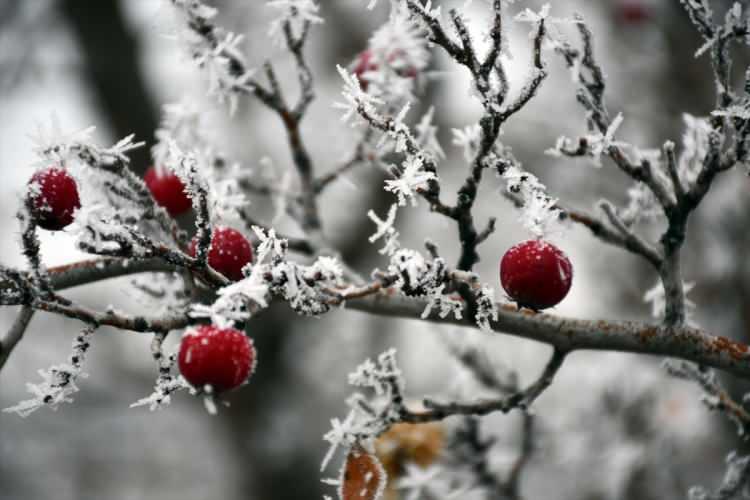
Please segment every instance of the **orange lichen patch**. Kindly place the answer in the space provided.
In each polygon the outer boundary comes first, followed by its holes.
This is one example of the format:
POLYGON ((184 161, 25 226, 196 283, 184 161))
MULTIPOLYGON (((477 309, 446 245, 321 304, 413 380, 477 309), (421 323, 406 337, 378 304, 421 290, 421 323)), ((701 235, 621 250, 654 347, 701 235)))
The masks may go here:
POLYGON ((613 325, 607 321, 601 320, 599 320, 596 325, 598 330, 602 333, 611 333, 609 332, 613 330, 613 325))
MULTIPOLYGON (((439 456, 444 446, 445 437, 443 426, 439 423, 412 424, 406 423, 400 423, 392 426, 386 433, 379 437, 375 444, 375 451, 390 478, 398 478, 402 473, 406 463, 414 463, 425 468, 433 463, 439 456)), ((386 498, 396 498, 393 481, 389 481, 386 498)))
POLYGON ((367 452, 361 445, 354 445, 348 454, 342 472, 339 495, 342 500, 376 500, 381 498, 387 481, 387 475, 382 465, 376 456, 367 452))
POLYGON ((684 401, 679 398, 669 398, 664 404, 664 413, 667 418, 672 418, 677 417, 684 413, 685 409, 685 405, 684 401))
POLYGON ((638 337, 642 343, 648 343, 652 339, 657 336, 659 332, 657 327, 648 327, 638 332, 638 337))
POLYGON ((517 305, 509 303, 500 303, 500 309, 509 312, 522 314, 526 316, 533 316, 542 315, 543 313, 531 309, 525 308, 519 308, 517 305))
POLYGON ((718 336, 711 340, 709 347, 716 352, 723 353, 727 353, 733 360, 740 360, 746 358, 748 355, 748 346, 725 337, 721 336, 718 336))
POLYGON ((59 274, 71 271, 77 269, 92 267, 96 266, 97 263, 103 263, 114 259, 93 259, 84 261, 67 264, 54 267, 48 269, 48 272, 52 274, 59 274))

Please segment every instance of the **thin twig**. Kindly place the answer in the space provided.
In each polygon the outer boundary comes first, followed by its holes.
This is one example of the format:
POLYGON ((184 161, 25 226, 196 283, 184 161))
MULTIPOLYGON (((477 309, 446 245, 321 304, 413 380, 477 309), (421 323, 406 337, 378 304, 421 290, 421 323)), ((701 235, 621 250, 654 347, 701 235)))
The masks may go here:
POLYGON ((539 378, 525 389, 505 397, 495 399, 464 403, 457 402, 441 403, 426 398, 423 403, 427 410, 414 412, 403 407, 400 416, 403 422, 420 423, 441 420, 450 416, 459 415, 484 415, 498 411, 506 413, 514 409, 527 410, 543 391, 550 386, 555 375, 561 367, 567 352, 556 348, 539 378))
POLYGON ((22 338, 34 314, 34 309, 27 306, 23 306, 8 332, 0 343, 0 372, 13 350, 22 338))

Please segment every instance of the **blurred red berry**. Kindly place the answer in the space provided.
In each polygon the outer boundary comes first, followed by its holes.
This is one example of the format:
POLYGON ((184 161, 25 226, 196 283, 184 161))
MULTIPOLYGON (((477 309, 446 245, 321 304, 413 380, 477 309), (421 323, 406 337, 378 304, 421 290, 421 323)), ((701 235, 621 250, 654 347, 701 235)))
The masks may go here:
MULTIPOLYGON (((242 268, 247 264, 252 262, 253 256, 252 246, 241 233, 231 228, 219 226, 214 228, 208 253, 208 262, 209 266, 229 279, 237 282, 243 278, 242 268)), ((196 254, 197 238, 193 238, 189 247, 189 255, 194 258, 196 254)))
POLYGON ((553 307, 564 299, 571 287, 573 272, 572 265, 566 255, 559 249, 553 245, 541 240, 528 240, 512 247, 506 252, 501 261, 500 268, 500 275, 501 283, 506 292, 519 306, 537 310, 553 307))
MULTIPOLYGON (((379 67, 375 60, 374 54, 372 50, 368 49, 358 54, 353 72, 357 77, 363 91, 367 91, 369 82, 365 75, 371 72, 377 71, 379 67)), ((394 50, 388 57, 388 65, 394 68, 395 72, 403 78, 416 78, 418 73, 416 67, 410 64, 405 63, 404 58, 404 52, 401 50, 394 50)))
POLYGON ((615 15, 618 21, 624 24, 637 25, 647 22, 651 17, 651 8, 642 1, 636 0, 619 0, 615 6, 615 15))
POLYGON ((36 172, 31 178, 28 185, 32 202, 32 214, 38 226, 51 231, 57 231, 61 230, 73 222, 75 211, 81 207, 76 180, 63 168, 53 166, 36 172))
POLYGON ((251 340, 242 332, 233 328, 222 329, 212 325, 203 325, 187 330, 183 336, 180 347, 178 361, 180 372, 185 379, 197 389, 209 385, 217 392, 234 389, 246 381, 253 371, 256 363, 256 351, 251 340))
POLYGON ((191 208, 192 203, 184 188, 184 185, 178 176, 165 168, 161 169, 151 166, 146 172, 144 176, 145 183, 157 204, 165 208, 170 215, 176 216, 186 212, 191 208))
POLYGON ((388 61, 391 66, 395 68, 396 73, 403 78, 410 78, 415 79, 418 74, 417 68, 405 60, 405 52, 399 49, 391 53, 388 58, 388 61))
POLYGON ((374 61, 374 54, 369 48, 358 55, 353 72, 356 75, 361 87, 363 91, 367 91, 369 84, 369 80, 363 76, 367 73, 378 70, 378 66, 374 61))

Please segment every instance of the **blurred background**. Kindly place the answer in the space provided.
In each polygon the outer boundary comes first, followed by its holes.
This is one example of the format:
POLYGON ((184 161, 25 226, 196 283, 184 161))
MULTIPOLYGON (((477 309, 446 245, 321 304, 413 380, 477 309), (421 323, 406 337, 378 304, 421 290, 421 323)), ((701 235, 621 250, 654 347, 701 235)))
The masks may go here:
MULTIPOLYGON (((518 371, 522 381, 530 380, 545 363, 549 348, 511 337, 340 310, 316 320, 297 317, 278 304, 248 326, 259 350, 259 368, 248 385, 228 396, 232 406, 211 417, 199 400, 180 393, 166 410, 154 413, 127 406, 150 393, 156 374, 147 337, 104 329, 97 333, 75 403, 53 412, 43 409, 27 418, 0 413, 0 499, 275 499, 320 498, 328 488, 320 483, 319 463, 328 446, 322 439, 331 418, 345 415, 346 375, 365 359, 395 345, 408 381, 407 394, 416 399, 426 394, 453 397, 471 396, 470 381, 446 348, 446 342, 476 344, 496 363, 518 371)), ((253 99, 242 99, 234 117, 205 97, 205 79, 168 36, 171 29, 163 20, 168 1, 0 0, 0 228, 0 259, 4 265, 22 266, 15 212, 35 158, 28 135, 56 115, 65 131, 96 125, 98 139, 105 145, 131 133, 152 145, 162 105, 187 98, 204 107, 207 135, 230 157, 261 172, 261 157, 272 158, 279 179, 291 163, 281 123, 253 99)), ((520 484, 524 499, 682 499, 691 484, 715 485, 723 472, 723 456, 736 445, 735 428, 701 406, 698 388, 669 378, 656 359, 609 353, 574 353, 536 407, 535 451, 520 484)), ((554 1, 553 16, 585 15, 595 35, 595 47, 608 78, 609 108, 625 114, 621 137, 643 147, 658 148, 666 139, 681 140, 684 112, 702 117, 713 109, 712 79, 707 58, 692 57, 701 43, 677 1, 666 0, 554 1)), ((690 297, 697 305, 695 321, 710 331, 750 342, 750 283, 747 180, 743 171, 723 175, 693 220, 685 257, 685 279, 696 283, 690 297)), ((584 121, 568 71, 556 55, 546 53, 551 75, 535 100, 505 126, 503 143, 567 205, 589 210, 602 196, 624 206, 630 181, 609 164, 598 170, 585 161, 560 160, 543 155, 559 136, 584 133, 584 121)), ((317 97, 302 127, 318 173, 330 171, 351 153, 356 132, 340 122, 332 105, 341 90, 335 64, 349 65, 387 15, 385 2, 369 12, 363 0, 321 0, 324 25, 313 27, 306 51, 316 80, 317 97)), ((572 291, 554 313, 585 318, 650 319, 650 306, 642 300, 657 278, 644 261, 598 242, 582 228, 572 227, 553 238, 569 255, 576 271, 572 291)), ((364 274, 387 263, 366 240, 374 229, 365 215, 370 208, 383 215, 393 198, 382 190, 383 173, 365 168, 349 173, 321 196, 325 232, 352 267, 364 274)), ((466 173, 460 150, 451 146, 451 129, 474 124, 480 115, 478 103, 470 97, 467 75, 435 50, 432 79, 410 116, 415 120, 432 104, 447 157, 440 170, 445 193, 453 193, 466 173)), ((36 370, 64 360, 80 324, 39 313, 0 376, 0 408, 11 406, 26 396, 24 384, 37 378, 36 370)), ((244 36, 250 67, 273 57, 284 86, 296 91, 290 56, 268 45, 267 25, 272 13, 261 1, 216 1, 219 24, 244 36)), ((482 247, 478 271, 502 298, 496 268, 503 251, 526 237, 513 208, 501 195, 502 183, 490 175, 483 185, 477 210, 478 224, 495 215, 499 228, 482 247)), ((421 249, 424 238, 432 238, 450 263, 459 253, 453 223, 429 212, 424 204, 398 213, 403 246, 421 249)), ((73 299, 102 309, 111 303, 124 310, 158 308, 130 288, 128 278, 66 291, 73 299)), ((481 433, 495 437, 492 468, 502 477, 518 452, 521 420, 516 414, 483 418, 481 433)), ((519 87, 531 68, 527 25, 510 29, 512 60, 507 61, 511 83, 519 87)), ((84 258, 66 234, 44 234, 42 251, 48 267, 84 258)), ((485 2, 473 2, 468 9, 472 28, 483 31, 488 18, 485 2)), ((258 219, 270 223, 274 213, 273 202, 254 198, 258 219)), ((133 153, 133 168, 141 174, 151 163, 147 147, 133 153)), ((0 309, 0 330, 7 330, 17 311, 0 309)), ((292 234, 297 228, 283 218, 274 225, 292 234)), ((739 54, 737 67, 746 69, 750 54, 739 54)), ((511 12, 540 4, 517 1, 511 12)), ((656 237, 660 225, 639 228, 656 237)), ((721 13, 730 3, 716 0, 716 10, 721 13)), ((747 389, 728 379, 734 393, 747 389)), ((439 2, 445 9, 465 1, 439 2)))

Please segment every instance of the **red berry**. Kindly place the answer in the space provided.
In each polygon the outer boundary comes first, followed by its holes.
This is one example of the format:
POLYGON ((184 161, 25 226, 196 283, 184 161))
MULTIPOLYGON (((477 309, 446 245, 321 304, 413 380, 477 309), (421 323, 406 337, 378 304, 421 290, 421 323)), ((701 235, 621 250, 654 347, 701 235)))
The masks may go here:
MULTIPOLYGON (((369 82, 365 75, 371 72, 377 71, 379 67, 375 61, 375 57, 371 49, 367 49, 359 54, 354 67, 353 72, 357 77, 363 91, 367 91, 369 82)), ((396 73, 403 78, 416 78, 418 73, 416 67, 404 62, 404 51, 399 49, 390 53, 387 59, 388 65, 394 68, 396 73)))
POLYGON ((408 78, 415 79, 418 74, 417 68, 405 60, 405 53, 403 50, 397 49, 390 54, 388 58, 389 65, 390 65, 396 68, 396 73, 403 78, 408 78))
MULTIPOLYGON (((216 227, 212 232, 212 236, 208 254, 208 262, 209 266, 229 279, 237 282, 243 278, 242 268, 247 264, 252 262, 253 256, 252 247, 248 241, 240 232, 228 227, 216 227)), ((197 238, 193 238, 189 247, 189 255, 194 258, 196 254, 197 238)))
POLYGON ((184 378, 195 387, 200 388, 210 384, 215 391, 224 391, 233 389, 245 382, 254 370, 256 361, 256 351, 251 340, 242 332, 233 328, 222 329, 212 325, 202 325, 185 332, 181 342, 178 359, 179 369, 184 378))
POLYGON ((179 177, 172 172, 164 168, 158 169, 152 166, 146 172, 144 176, 145 183, 157 204, 165 208, 171 216, 175 216, 186 212, 191 208, 192 203, 185 191, 184 185, 179 177))
POLYGON ((61 230, 73 222, 74 212, 80 208, 80 201, 76 182, 66 170, 60 167, 53 166, 36 172, 29 182, 29 188, 32 201, 32 209, 37 225, 47 230, 54 231, 61 230))
POLYGON ((378 66, 374 61, 374 54, 369 48, 359 54, 353 71, 359 81, 361 89, 366 92, 369 84, 369 80, 363 76, 367 73, 378 70, 378 66))
POLYGON ((502 286, 510 297, 517 302, 519 306, 537 310, 553 307, 564 299, 571 287, 573 272, 572 265, 566 255, 559 249, 553 245, 541 240, 529 240, 514 246, 507 251, 501 260, 500 269, 500 277, 502 286))
POLYGON ((615 6, 615 15, 620 22, 631 25, 638 25, 644 23, 650 19, 651 15, 651 10, 646 4, 639 0, 620 0, 615 6))

